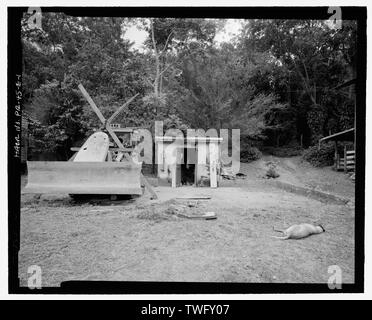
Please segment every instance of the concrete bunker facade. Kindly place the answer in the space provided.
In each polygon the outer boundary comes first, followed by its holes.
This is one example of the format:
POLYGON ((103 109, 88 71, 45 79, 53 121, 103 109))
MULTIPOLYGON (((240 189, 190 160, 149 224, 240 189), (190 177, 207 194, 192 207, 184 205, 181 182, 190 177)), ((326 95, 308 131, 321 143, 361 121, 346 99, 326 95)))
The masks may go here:
POLYGON ((184 185, 192 185, 196 187, 200 187, 204 186, 208 187, 217 188, 220 182, 221 164, 221 143, 223 139, 219 137, 197 136, 188 137, 168 136, 155 136, 157 164, 157 175, 159 185, 170 185, 175 188, 184 185))

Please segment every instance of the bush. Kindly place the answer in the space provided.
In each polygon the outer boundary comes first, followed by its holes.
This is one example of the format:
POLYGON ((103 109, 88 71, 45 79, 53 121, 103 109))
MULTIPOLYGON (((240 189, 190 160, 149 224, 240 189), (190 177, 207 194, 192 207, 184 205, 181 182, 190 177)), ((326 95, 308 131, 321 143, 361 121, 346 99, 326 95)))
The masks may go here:
POLYGON ((243 145, 240 154, 241 162, 251 162, 260 159, 262 156, 262 154, 258 148, 249 146, 247 147, 243 147, 243 145))
POLYGON ((302 154, 303 150, 301 147, 297 146, 285 146, 281 147, 265 147, 262 149, 264 152, 274 156, 281 157, 289 157, 298 156, 302 154))
POLYGON ((317 145, 315 146, 310 147, 304 151, 303 155, 303 159, 309 162, 313 165, 317 167, 329 166, 333 164, 334 162, 334 146, 331 142, 327 144, 321 144, 320 149, 319 149, 317 145))
POLYGON ((278 178, 280 176, 276 171, 275 167, 271 166, 270 166, 266 173, 266 177, 269 178, 278 178))

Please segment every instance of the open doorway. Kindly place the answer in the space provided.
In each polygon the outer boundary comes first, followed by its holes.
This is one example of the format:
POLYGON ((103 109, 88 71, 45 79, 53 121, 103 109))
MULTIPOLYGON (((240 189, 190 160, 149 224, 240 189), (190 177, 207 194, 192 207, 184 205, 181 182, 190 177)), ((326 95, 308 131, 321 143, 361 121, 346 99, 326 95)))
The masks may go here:
POLYGON ((183 152, 184 150, 183 156, 184 162, 181 166, 181 185, 185 186, 190 185, 195 185, 195 181, 196 157, 196 152, 195 148, 184 148, 183 152))
POLYGON ((182 164, 181 167, 181 185, 185 186, 188 185, 195 185, 195 164, 182 164))

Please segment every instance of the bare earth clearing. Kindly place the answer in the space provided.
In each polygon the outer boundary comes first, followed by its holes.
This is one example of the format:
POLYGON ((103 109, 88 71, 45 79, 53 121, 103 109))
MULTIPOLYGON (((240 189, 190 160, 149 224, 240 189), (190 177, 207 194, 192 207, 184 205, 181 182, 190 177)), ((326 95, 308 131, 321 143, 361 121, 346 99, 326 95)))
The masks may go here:
POLYGON ((329 276, 328 266, 339 265, 343 272, 343 283, 354 283, 354 205, 343 205, 321 201, 281 190, 272 180, 262 179, 265 168, 265 161, 273 160, 278 163, 279 180, 328 192, 348 198, 354 203, 354 185, 345 174, 334 172, 329 168, 317 169, 301 162, 299 158, 281 158, 265 157, 261 160, 248 164, 242 164, 241 171, 248 177, 231 181, 223 180, 219 189, 184 187, 179 188, 155 187, 160 200, 150 201, 147 192, 143 197, 112 202, 95 200, 75 202, 66 195, 44 195, 39 199, 31 195, 21 194, 21 249, 19 253, 19 275, 22 285, 27 285, 27 267, 38 264, 42 269, 42 286, 57 286, 64 280, 170 281, 247 282, 326 283, 329 276), (290 240, 284 241, 272 238, 273 227, 282 228, 298 223, 322 223, 327 232, 300 240, 290 240), (177 216, 168 208, 173 204, 186 205, 189 211, 205 212, 214 211, 217 215, 217 220, 195 220, 177 216), (193 195, 211 196, 210 200, 191 201, 175 199, 193 195))

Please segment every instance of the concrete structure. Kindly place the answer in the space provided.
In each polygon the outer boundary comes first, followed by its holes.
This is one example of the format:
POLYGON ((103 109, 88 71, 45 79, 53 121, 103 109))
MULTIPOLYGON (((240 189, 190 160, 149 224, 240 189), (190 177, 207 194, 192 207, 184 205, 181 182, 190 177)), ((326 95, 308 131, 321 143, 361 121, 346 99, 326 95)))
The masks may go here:
POLYGON ((178 187, 184 185, 205 186, 209 186, 214 188, 218 187, 220 176, 220 163, 221 155, 220 144, 223 138, 213 137, 190 137, 160 136, 155 137, 156 149, 156 157, 158 170, 157 175, 158 175, 159 185, 170 185, 173 187, 178 187))

